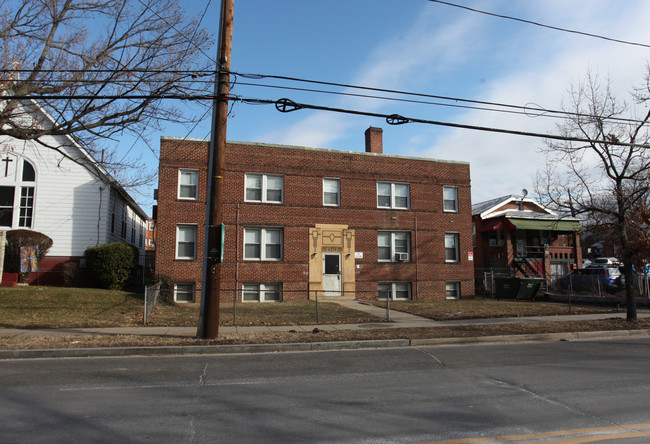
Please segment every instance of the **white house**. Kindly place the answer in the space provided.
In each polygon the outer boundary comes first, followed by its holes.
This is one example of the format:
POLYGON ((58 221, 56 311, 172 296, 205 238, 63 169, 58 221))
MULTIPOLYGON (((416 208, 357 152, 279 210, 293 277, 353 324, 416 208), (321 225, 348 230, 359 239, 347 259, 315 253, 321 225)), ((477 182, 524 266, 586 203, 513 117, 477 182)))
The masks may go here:
MULTIPOLYGON (((144 266, 144 243, 147 215, 99 163, 71 136, 45 136, 41 139, 48 147, 31 140, 21 140, 0 136, 0 230, 29 229, 46 234, 53 239, 53 244, 46 257, 39 265, 39 273, 31 273, 30 282, 51 283, 63 282, 63 263, 72 262, 83 265, 82 257, 86 248, 116 241, 124 241, 137 247, 140 253, 140 264, 144 266)), ((29 112, 22 115, 31 118, 36 125, 46 124, 53 119, 34 102, 27 102, 23 105, 29 112)))

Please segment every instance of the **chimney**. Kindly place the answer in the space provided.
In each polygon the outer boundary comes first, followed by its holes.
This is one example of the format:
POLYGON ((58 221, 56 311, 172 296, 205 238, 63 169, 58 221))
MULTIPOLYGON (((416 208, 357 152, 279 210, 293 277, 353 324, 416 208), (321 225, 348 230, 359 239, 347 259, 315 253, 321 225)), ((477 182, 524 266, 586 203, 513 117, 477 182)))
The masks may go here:
POLYGON ((371 153, 381 154, 383 151, 383 146, 382 139, 383 129, 375 127, 370 127, 365 131, 366 152, 371 153))

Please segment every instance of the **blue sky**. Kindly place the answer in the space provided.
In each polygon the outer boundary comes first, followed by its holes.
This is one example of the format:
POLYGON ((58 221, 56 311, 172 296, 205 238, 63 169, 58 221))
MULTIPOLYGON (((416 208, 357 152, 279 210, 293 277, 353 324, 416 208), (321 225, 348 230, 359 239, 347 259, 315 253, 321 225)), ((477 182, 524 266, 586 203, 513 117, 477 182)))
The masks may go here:
MULTIPOLYGON (((618 96, 629 101, 628 91, 642 82, 650 56, 650 49, 562 32, 480 14, 424 0, 275 0, 235 0, 233 45, 230 69, 236 72, 277 75, 524 106, 531 103, 548 109, 560 109, 570 83, 582 79, 588 70, 609 78, 618 96)), ((307 110, 283 114, 270 105, 250 105, 234 104, 227 131, 227 139, 359 151, 364 151, 364 131, 370 126, 383 127, 385 153, 469 162, 472 178, 472 199, 474 203, 507 194, 519 194, 524 187, 532 191, 536 172, 543 164, 543 139, 450 128, 420 123, 392 126, 380 118, 307 110)), ((639 0, 555 0, 533 1, 496 0, 456 0, 457 4, 555 26, 650 45, 650 2, 639 0)), ((554 134, 557 121, 546 117, 532 117, 459 108, 270 89, 236 84, 231 93, 245 97, 275 100, 286 97, 298 102, 386 114, 395 113, 414 118, 554 134)), ((209 138, 209 118, 193 130, 166 124, 149 138, 151 146, 159 147, 159 136, 209 138)), ((203 24, 217 32, 220 1, 185 0, 189 12, 200 13, 209 5, 203 24)), ((151 192, 135 197, 146 212, 151 213, 151 192)), ((304 87, 321 87, 267 79, 258 83, 304 87)), ((147 162, 157 165, 157 161, 143 145, 138 148, 147 162)), ((253 81, 239 77, 239 83, 253 81)))

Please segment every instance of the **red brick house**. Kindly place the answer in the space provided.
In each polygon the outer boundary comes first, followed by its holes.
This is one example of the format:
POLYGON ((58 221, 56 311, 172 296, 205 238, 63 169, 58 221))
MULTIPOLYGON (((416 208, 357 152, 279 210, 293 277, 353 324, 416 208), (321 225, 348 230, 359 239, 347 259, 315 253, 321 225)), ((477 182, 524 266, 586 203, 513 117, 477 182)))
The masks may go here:
POLYGON ((475 270, 478 283, 483 277, 484 272, 493 272, 508 276, 544 278, 550 281, 551 276, 562 276, 568 274, 571 268, 581 268, 582 256, 580 241, 580 219, 562 216, 552 211, 533 199, 522 196, 508 195, 473 205, 472 210, 474 237, 475 270))
POLYGON ((152 218, 147 220, 146 224, 145 239, 145 278, 149 280, 153 279, 155 275, 155 250, 156 252, 155 244, 155 229, 157 214, 157 206, 154 206, 152 218))
MULTIPOLYGON (((465 163, 382 154, 382 129, 370 127, 366 132, 366 152, 357 152, 228 141, 225 158, 224 203, 225 244, 221 280, 221 300, 256 301, 281 301, 306 299, 324 295, 368 299, 389 296, 394 299, 443 299, 474 295, 474 267, 471 261, 472 235, 469 164, 465 163)), ((161 141, 156 236, 156 272, 170 277, 175 283, 175 297, 178 302, 199 300, 203 262, 208 153, 209 141, 162 137, 161 141)))

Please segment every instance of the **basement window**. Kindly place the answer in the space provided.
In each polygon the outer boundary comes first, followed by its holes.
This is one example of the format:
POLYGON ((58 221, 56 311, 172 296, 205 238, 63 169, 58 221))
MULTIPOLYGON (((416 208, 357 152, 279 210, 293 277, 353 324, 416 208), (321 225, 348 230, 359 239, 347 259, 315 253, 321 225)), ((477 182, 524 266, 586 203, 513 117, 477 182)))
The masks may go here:
POLYGON ((282 285, 279 283, 248 283, 242 285, 242 302, 282 302, 282 285))
POLYGON ((195 299, 195 292, 194 283, 178 283, 174 285, 174 302, 193 303, 195 299))
POLYGON ((378 300, 386 300, 388 297, 392 300, 411 300, 411 282, 384 282, 378 284, 378 300))

